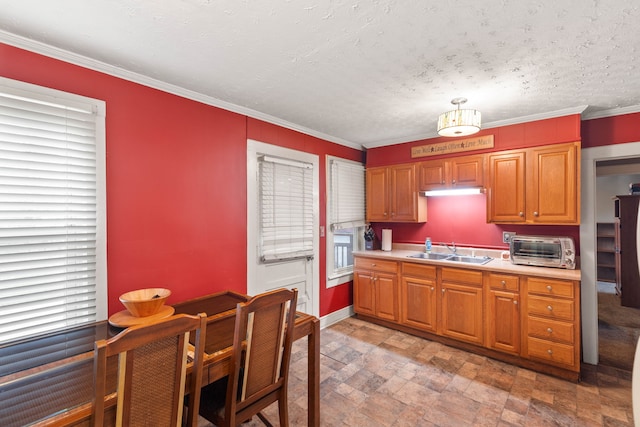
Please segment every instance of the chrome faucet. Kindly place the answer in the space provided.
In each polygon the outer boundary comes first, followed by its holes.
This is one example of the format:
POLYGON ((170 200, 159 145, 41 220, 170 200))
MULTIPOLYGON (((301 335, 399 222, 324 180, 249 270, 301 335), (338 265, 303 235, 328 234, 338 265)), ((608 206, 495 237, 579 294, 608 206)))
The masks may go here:
POLYGON ((457 249, 455 245, 455 242, 452 242, 452 246, 449 246, 449 245, 445 243, 445 246, 454 254, 458 253, 457 252, 457 249))

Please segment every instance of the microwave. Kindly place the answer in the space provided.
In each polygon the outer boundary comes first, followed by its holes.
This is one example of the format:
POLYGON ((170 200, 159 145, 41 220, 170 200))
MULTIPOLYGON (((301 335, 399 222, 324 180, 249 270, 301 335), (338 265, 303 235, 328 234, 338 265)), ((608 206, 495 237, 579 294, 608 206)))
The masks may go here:
POLYGON ((572 238, 568 237, 534 236, 527 236, 515 235, 511 238, 510 247, 510 259, 513 264, 550 267, 569 269, 575 269, 576 265, 575 260, 575 246, 572 238))

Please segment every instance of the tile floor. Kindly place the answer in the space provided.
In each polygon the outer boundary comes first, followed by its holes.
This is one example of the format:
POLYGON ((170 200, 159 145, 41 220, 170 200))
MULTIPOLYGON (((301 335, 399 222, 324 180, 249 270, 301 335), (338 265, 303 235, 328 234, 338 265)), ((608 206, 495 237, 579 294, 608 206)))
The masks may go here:
MULTIPOLYGON (((589 365, 583 367, 582 381, 576 384, 497 361, 382 327, 351 317, 321 331, 321 426, 599 426, 633 426, 631 402, 631 374, 627 371, 589 365)), ((292 427, 306 425, 306 344, 302 339, 294 344, 289 393, 289 408, 292 427)), ((273 405, 264 412, 273 423, 277 424, 277 407, 273 405)), ((257 418, 245 425, 262 426, 257 418)), ((200 426, 211 426, 203 421, 200 426)))

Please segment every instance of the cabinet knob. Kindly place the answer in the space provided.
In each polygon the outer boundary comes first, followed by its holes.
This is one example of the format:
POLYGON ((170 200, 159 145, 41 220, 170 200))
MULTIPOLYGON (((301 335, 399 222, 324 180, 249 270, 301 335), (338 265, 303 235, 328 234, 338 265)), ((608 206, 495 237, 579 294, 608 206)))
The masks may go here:
POLYGON ((431 287, 430 290, 433 291, 436 289, 433 287, 431 287))
POLYGON ((374 263, 371 264, 372 267, 376 267, 377 265, 374 263))
POLYGON ((519 214, 520 217, 523 217, 524 216, 524 212, 520 211, 519 214))
POLYGON ((550 334, 554 332, 553 331, 552 328, 548 327, 550 328, 547 328, 547 332, 550 334))
POLYGON ((550 293, 552 291, 552 287, 551 285, 547 285, 546 288, 550 293))
POLYGON ((552 355, 553 353, 552 349, 548 349, 547 352, 549 355, 552 355))
POLYGON ((519 301, 515 300, 513 301, 514 305, 517 305, 519 303, 517 302, 519 301))
POLYGON ((456 179, 452 180, 452 184, 455 185, 456 184, 456 180, 454 180, 456 179))
POLYGON ((445 182, 443 179, 441 183, 442 184, 443 184, 444 186, 445 182))
POLYGON ((533 215, 536 217, 540 216, 539 215, 537 211, 534 211, 533 215))
POLYGON ((549 305, 548 304, 547 309, 550 311, 554 310, 553 309, 553 307, 549 305))
POLYGON ((385 211, 383 215, 386 217, 388 215, 387 211, 386 213, 385 211))
POLYGON ((503 280, 502 279, 501 284, 504 288, 506 286, 506 282, 507 281, 503 280))
POLYGON ((446 289, 442 288, 444 289, 441 290, 442 294, 444 294, 446 289))

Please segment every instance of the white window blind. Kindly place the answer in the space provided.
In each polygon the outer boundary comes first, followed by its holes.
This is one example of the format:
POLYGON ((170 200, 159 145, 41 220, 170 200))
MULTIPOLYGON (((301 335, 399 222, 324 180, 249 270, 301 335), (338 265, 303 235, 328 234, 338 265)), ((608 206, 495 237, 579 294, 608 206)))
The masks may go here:
POLYGON ((329 193, 330 201, 330 222, 332 230, 365 226, 365 170, 363 165, 358 163, 337 159, 331 159, 330 164, 331 176, 329 193))
POLYGON ((99 113, 96 103, 78 101, 75 95, 63 99, 2 85, 0 80, 0 343, 95 321, 97 310, 96 292, 97 246, 98 226, 97 222, 98 210, 96 143, 98 128, 104 138, 104 110, 99 113))
POLYGON ((265 262, 309 256, 313 256, 313 165, 311 164, 268 156, 262 156, 259 161, 260 235, 260 259, 265 262))

